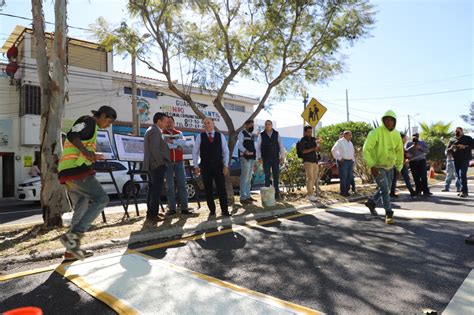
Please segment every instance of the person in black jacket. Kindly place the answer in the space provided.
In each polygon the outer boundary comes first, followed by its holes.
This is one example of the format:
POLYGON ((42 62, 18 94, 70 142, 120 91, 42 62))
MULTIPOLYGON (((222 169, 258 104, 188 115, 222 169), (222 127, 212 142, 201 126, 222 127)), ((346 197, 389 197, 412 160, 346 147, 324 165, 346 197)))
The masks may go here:
POLYGON ((474 147, 473 140, 470 136, 464 135, 463 129, 461 127, 457 127, 455 131, 455 138, 450 141, 448 145, 447 151, 452 153, 454 159, 455 169, 457 179, 461 182, 461 191, 458 195, 463 198, 468 197, 467 173, 469 165, 469 163, 472 158, 472 150, 474 147))
POLYGON ((272 176, 272 181, 275 191, 275 200, 281 200, 279 188, 279 166, 284 163, 285 149, 283 145, 282 146, 281 138, 278 132, 274 130, 272 121, 268 120, 265 123, 265 130, 261 132, 258 138, 256 150, 256 156, 260 163, 262 163, 265 175, 265 187, 269 187, 271 182, 270 176, 272 176))
POLYGON ((239 151, 240 163, 241 167, 240 186, 240 201, 243 205, 252 203, 252 202, 257 201, 250 196, 251 188, 253 169, 255 164, 256 154, 256 150, 255 146, 256 136, 253 132, 254 128, 254 120, 247 120, 244 125, 244 129, 240 132, 238 136, 237 147, 239 151))
POLYGON ((306 180, 307 196, 310 201, 315 201, 314 187, 316 187, 316 196, 319 192, 319 181, 318 152, 320 148, 319 144, 315 137, 312 136, 313 130, 311 126, 304 126, 304 135, 298 143, 299 146, 303 155, 303 162, 306 174, 306 180))

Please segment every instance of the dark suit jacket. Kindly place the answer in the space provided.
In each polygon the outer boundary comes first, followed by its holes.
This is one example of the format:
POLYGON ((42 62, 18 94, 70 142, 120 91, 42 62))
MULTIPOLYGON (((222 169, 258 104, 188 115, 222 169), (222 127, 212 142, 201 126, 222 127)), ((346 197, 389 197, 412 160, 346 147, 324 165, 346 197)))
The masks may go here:
POLYGON ((146 130, 144 138, 144 159, 142 169, 148 171, 155 169, 160 166, 170 163, 170 154, 169 149, 167 144, 162 137, 162 133, 156 125, 152 125, 146 130))

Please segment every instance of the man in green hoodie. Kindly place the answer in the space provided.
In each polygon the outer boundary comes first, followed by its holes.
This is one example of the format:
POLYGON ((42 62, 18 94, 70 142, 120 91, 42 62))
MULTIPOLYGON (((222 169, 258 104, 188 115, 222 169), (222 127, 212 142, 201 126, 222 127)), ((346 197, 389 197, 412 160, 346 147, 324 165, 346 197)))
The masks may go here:
POLYGON ((364 144, 363 151, 364 159, 378 185, 381 192, 377 191, 365 204, 369 209, 372 215, 377 216, 375 208, 378 200, 381 196, 384 208, 386 212, 385 221, 388 225, 394 223, 390 197, 390 190, 392 181, 394 174, 394 169, 401 171, 404 159, 404 150, 402 140, 398 131, 395 130, 396 122, 396 113, 389 109, 382 118, 382 125, 371 131, 368 136, 364 144))

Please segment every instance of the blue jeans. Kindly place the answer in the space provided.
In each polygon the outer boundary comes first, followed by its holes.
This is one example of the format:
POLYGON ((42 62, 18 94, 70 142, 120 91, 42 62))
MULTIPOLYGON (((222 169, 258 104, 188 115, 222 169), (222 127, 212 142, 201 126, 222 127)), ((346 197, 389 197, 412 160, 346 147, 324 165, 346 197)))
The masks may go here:
POLYGON ((241 169, 240 182, 240 200, 242 201, 246 200, 250 198, 251 185, 253 169, 255 160, 253 159, 248 159, 241 157, 240 160, 241 169))
POLYGON ((340 193, 344 195, 345 195, 349 194, 349 190, 353 179, 353 163, 355 163, 351 160, 344 160, 342 161, 338 161, 338 165, 340 181, 340 193))
POLYGON ((382 198, 383 206, 385 210, 386 214, 393 214, 393 211, 391 205, 390 192, 393 178, 394 174, 394 169, 387 170, 380 167, 379 171, 379 175, 375 179, 379 189, 375 193, 369 200, 376 205, 380 198, 382 198))
POLYGON ((279 159, 275 159, 275 160, 271 159, 273 160, 263 160, 263 166, 265 177, 265 187, 270 187, 270 176, 271 176, 270 171, 270 169, 272 174, 273 180, 273 186, 275 190, 275 197, 279 199, 279 159))
POLYGON ((147 217, 154 217, 158 215, 160 202, 161 202, 161 193, 163 189, 166 168, 165 164, 150 171, 149 186, 148 190, 147 211, 147 217))
POLYGON ((461 191, 466 194, 468 193, 467 178, 467 173, 469 165, 469 160, 455 160, 454 162, 455 166, 455 170, 457 178, 461 183, 461 191))
POLYGON ((452 180, 455 179, 455 184, 457 191, 460 191, 461 189, 461 181, 456 177, 456 173, 455 169, 454 160, 450 160, 446 162, 446 170, 445 189, 448 190, 449 190, 452 180))
POLYGON ((413 187, 411 183, 409 173, 408 168, 404 165, 401 171, 401 174, 404 180, 405 184, 407 188, 410 192, 410 193, 414 192, 413 187))
POLYGON ((66 188, 74 209, 74 211, 71 222, 70 232, 82 234, 86 232, 90 227, 92 223, 104 209, 109 201, 109 198, 103 189, 101 185, 94 176, 89 176, 81 180, 73 180, 65 182, 66 188))
POLYGON ((180 204, 181 211, 188 209, 188 199, 186 187, 185 170, 183 161, 179 161, 166 166, 167 199, 168 205, 170 211, 176 211, 176 207, 175 184, 177 187, 180 204))

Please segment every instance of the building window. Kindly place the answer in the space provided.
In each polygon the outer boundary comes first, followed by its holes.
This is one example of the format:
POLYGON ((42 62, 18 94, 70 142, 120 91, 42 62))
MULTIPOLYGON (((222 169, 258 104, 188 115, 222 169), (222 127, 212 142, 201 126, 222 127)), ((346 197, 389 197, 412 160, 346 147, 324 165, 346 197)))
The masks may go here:
POLYGON ((20 96, 20 115, 41 115, 41 90, 39 86, 27 85, 23 85, 20 96))
POLYGON ((224 103, 224 108, 229 110, 241 112, 245 112, 245 106, 241 105, 237 105, 229 103, 224 103))
MULTIPOLYGON (((150 98, 157 99, 159 93, 155 91, 147 90, 137 89, 137 96, 145 97, 150 98)), ((132 93, 132 88, 130 87, 124 87, 124 93, 127 94, 131 95, 132 93)))

